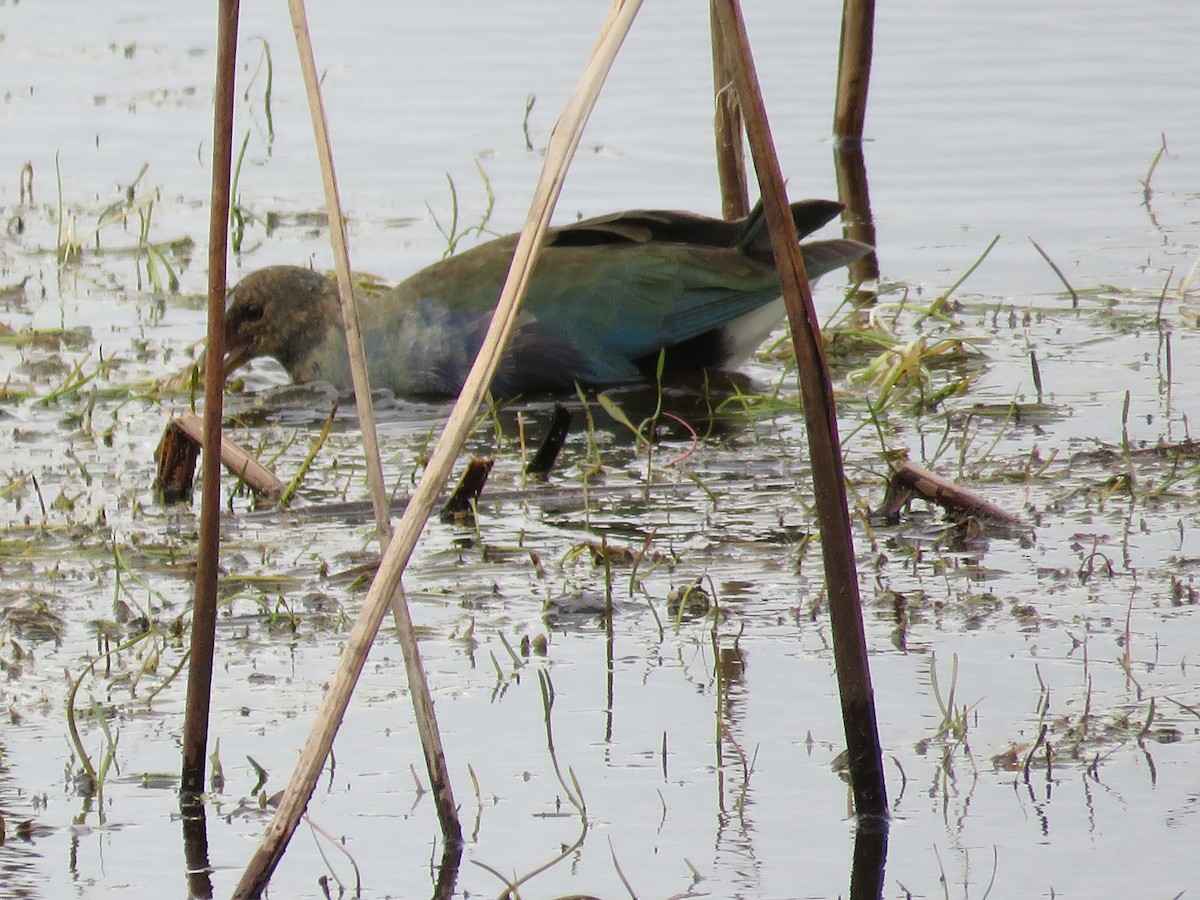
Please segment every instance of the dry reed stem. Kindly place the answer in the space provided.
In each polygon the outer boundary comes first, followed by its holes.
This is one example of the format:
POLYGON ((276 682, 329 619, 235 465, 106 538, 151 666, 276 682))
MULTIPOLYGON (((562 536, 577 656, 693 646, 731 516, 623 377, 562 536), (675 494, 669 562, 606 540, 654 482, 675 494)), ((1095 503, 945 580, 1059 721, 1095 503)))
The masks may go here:
POLYGON ((167 426, 156 450, 157 470, 154 482, 154 488, 159 501, 167 505, 190 502, 193 494, 194 474, 200 451, 200 443, 185 433, 178 423, 171 421, 167 426))
POLYGON ((388 495, 383 477, 357 306, 354 296, 345 223, 340 201, 327 122, 303 0, 288 0, 299 59, 309 105, 325 195, 335 270, 360 429, 362 433, 370 493, 381 545, 385 550, 391 535, 388 495))
POLYGON ((873 47, 873 35, 875 0, 844 0, 834 119, 834 135, 837 140, 861 141, 864 129, 873 47))
MULTIPOLYGON (((371 393, 352 281, 346 232, 337 186, 327 125, 311 41, 302 0, 288 0, 312 119, 326 197, 339 297, 341 305, 357 411, 362 435, 372 505, 382 552, 386 553, 392 536, 389 499, 383 477, 371 399, 371 393)), ((402 590, 391 591, 388 603, 392 613, 406 668, 419 736, 434 790, 435 803, 447 843, 456 846, 461 840, 461 830, 429 687, 420 658, 416 635, 402 590)))
POLYGON ((719 25, 715 0, 710 1, 710 23, 712 47, 714 87, 714 126, 718 175, 722 199, 722 216, 728 220, 744 219, 749 213, 750 208, 745 165, 743 117, 736 92, 733 88, 733 79, 730 60, 730 49, 723 30, 719 25))
MULTIPOLYGON (((187 692, 183 730, 181 795, 186 803, 203 793, 215 636, 220 534, 220 453, 224 380, 222 367, 211 366, 205 375, 201 506, 187 692)), ((237 33, 239 9, 238 0, 220 0, 217 20, 218 43, 214 95, 214 126, 208 264, 208 349, 218 360, 223 353, 224 311, 226 286, 233 115, 237 33)))
MULTIPOLYGON (((875 0, 844 0, 838 63, 838 71, 833 128, 835 139, 834 156, 839 198, 846 208, 843 218, 845 236, 875 246, 877 237, 871 208, 862 139, 865 122, 873 47, 873 33, 875 0)), ((874 250, 866 256, 853 262, 849 268, 852 282, 878 281, 880 273, 877 255, 874 250)), ((860 304, 870 301, 873 295, 868 291, 860 293, 855 302, 860 304)))
MULTIPOLYGON (((383 616, 399 586, 401 576, 470 429, 514 325, 523 296, 569 164, 611 64, 641 4, 639 0, 614 0, 583 75, 551 136, 544 167, 495 312, 483 344, 423 474, 400 521, 340 657, 340 661, 279 807, 234 893, 234 897, 260 896, 310 799, 383 616)), ((433 785, 435 794, 449 785, 433 785)))
POLYGON ((816 316, 793 221, 738 0, 718 0, 717 9, 733 55, 735 79, 787 312, 800 378, 832 626, 836 668, 856 811, 861 816, 884 818, 887 814, 886 793, 866 644, 833 393, 816 316))

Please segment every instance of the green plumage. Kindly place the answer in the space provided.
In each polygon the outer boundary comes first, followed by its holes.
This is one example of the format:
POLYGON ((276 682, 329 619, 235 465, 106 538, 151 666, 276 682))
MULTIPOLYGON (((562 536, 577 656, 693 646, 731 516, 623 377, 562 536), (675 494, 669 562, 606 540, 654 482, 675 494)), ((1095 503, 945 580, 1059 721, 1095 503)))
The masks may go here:
MULTIPOLYGON (((575 383, 596 386, 635 380, 652 370, 664 347, 673 368, 725 368, 741 362, 782 318, 782 309, 769 308, 781 292, 759 210, 746 220, 733 223, 688 213, 649 211, 620 213, 551 229, 533 274, 516 330, 492 386, 498 396, 571 390, 575 383)), ((360 318, 372 384, 407 396, 456 394, 478 350, 515 249, 515 234, 477 246, 418 272, 386 294, 361 305, 360 318)), ((335 288, 330 280, 302 268, 282 266, 251 273, 234 290, 227 315, 227 372, 255 355, 277 357, 296 381, 325 380, 346 391, 350 380, 335 288)), ((853 241, 835 239, 801 244, 811 280, 863 256, 871 248, 853 241)), ((792 204, 798 232, 804 236, 827 222, 841 209, 837 203, 815 200, 792 204)))

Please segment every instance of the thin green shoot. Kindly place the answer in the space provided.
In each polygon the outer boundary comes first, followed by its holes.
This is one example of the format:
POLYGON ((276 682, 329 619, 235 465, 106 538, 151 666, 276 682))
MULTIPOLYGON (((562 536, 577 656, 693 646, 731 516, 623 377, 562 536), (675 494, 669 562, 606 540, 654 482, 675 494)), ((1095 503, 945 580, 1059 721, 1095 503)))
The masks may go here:
MULTIPOLYGON (((150 637, 152 632, 148 630, 129 639, 118 646, 90 660, 77 677, 71 678, 66 699, 66 714, 68 731, 73 748, 84 774, 93 788, 99 790, 102 786, 101 776, 84 747, 76 720, 76 701, 80 687, 85 679, 101 661, 106 661, 112 656, 123 652, 150 637)), ((110 752, 115 747, 110 734, 110 752)), ((102 762, 103 771, 107 774, 107 766, 102 762)), ((103 721, 103 712, 98 716, 103 721)))
POLYGON ((1168 150, 1166 140, 1165 133, 1162 133, 1160 146, 1157 150, 1148 169, 1145 177, 1141 182, 1143 189, 1143 204, 1149 208, 1150 200, 1153 194, 1153 190, 1151 186, 1152 177, 1161 160, 1168 150))
MULTIPOLYGON (((273 88, 273 64, 269 42, 263 37, 254 38, 262 43, 262 56, 260 60, 260 68, 265 68, 265 82, 263 96, 264 115, 268 131, 267 150, 268 156, 271 155, 275 135, 273 124, 272 102, 273 88)), ((257 77, 258 69, 248 83, 243 99, 248 102, 250 98, 250 88, 257 77)))
POLYGON ((1059 267, 1051 258, 1045 250, 1039 245, 1037 241, 1030 237, 1029 239, 1031 243, 1057 276, 1068 292, 1072 299, 1072 309, 1078 309, 1080 300, 1078 294, 1059 267))
POLYGON ((947 290, 933 301, 927 309, 917 320, 915 324, 919 328, 927 318, 935 317, 945 319, 943 310, 952 295, 977 270, 1000 240, 1001 235, 997 234, 988 245, 983 252, 958 280, 951 285, 947 290))
POLYGON ((526 151, 531 152, 535 149, 531 139, 530 130, 530 117, 536 103, 536 95, 530 93, 526 99, 525 107, 522 122, 522 130, 524 138, 526 151))
POLYGON ((231 246, 235 254, 241 254, 245 231, 247 213, 240 201, 239 188, 240 177, 250 136, 248 130, 243 139, 233 170, 230 189, 230 196, 232 200, 229 207, 229 221, 231 246))
POLYGON ((479 159, 475 159, 475 164, 487 194, 487 205, 478 222, 472 225, 460 229, 460 208, 458 191, 455 181, 449 172, 445 173, 450 193, 450 220, 448 226, 444 225, 427 201, 426 207, 433 219, 435 226, 445 239, 446 246, 443 252, 443 258, 447 258, 456 252, 460 243, 472 235, 483 236, 487 231, 487 224, 493 215, 495 207, 495 193, 489 178, 479 159))
POLYGON ((310 450, 280 497, 277 505, 280 510, 289 506, 305 476, 328 438, 338 409, 338 405, 335 401, 321 431, 310 450))

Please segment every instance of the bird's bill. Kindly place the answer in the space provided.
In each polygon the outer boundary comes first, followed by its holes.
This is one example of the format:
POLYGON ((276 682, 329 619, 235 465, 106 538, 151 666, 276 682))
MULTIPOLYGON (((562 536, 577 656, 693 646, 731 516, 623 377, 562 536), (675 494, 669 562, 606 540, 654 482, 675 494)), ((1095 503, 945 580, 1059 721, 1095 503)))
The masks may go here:
POLYGON ((232 373, 251 360, 252 354, 248 345, 244 344, 236 344, 227 348, 223 360, 223 377, 227 379, 232 373))

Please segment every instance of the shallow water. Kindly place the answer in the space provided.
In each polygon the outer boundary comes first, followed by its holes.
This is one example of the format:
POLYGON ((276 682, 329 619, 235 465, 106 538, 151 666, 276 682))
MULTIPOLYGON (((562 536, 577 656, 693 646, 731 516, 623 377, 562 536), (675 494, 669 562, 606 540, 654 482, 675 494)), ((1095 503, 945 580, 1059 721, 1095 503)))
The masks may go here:
MULTIPOLYGON (((1010 896, 1172 896, 1197 885, 1198 765, 1195 458, 1092 452, 1184 440, 1193 416, 1197 298, 1178 286, 1197 258, 1200 131, 1188 90, 1200 74, 1193 44, 1200 13, 1190 5, 901 3, 881 5, 866 152, 884 276, 916 306, 948 289, 999 233, 1002 241, 956 296, 963 304, 942 334, 972 340, 981 354, 934 373, 936 384, 971 371, 970 389, 920 418, 898 406, 881 425, 888 442, 1036 524, 1034 539, 952 532, 919 504, 896 526, 865 526, 865 509, 879 505, 885 468, 852 371, 871 357, 835 355, 876 695, 894 814, 884 896, 1010 896), (938 736, 940 691, 969 708, 965 743, 938 736), (1036 351, 1048 414, 1010 420, 987 411, 1036 400, 1029 351, 1036 351), (1037 239, 1083 296, 1078 310, 1027 238, 1037 239), (1054 755, 1020 769, 1044 722, 1054 755), (1164 134, 1169 150, 1155 171, 1149 207, 1141 184, 1164 134)), ((548 752, 539 672, 552 679, 554 748, 585 794, 589 830, 581 849, 522 888, 523 896, 625 894, 617 866, 640 896, 828 897, 846 893, 853 841, 846 786, 829 767, 843 745, 816 546, 800 539, 814 525, 802 423, 793 405, 736 416, 674 466, 690 441, 676 434, 648 462, 618 425, 600 422, 601 476, 583 479, 590 441, 578 426, 550 485, 525 485, 510 413, 477 529, 431 523, 406 578, 469 841, 456 892, 499 893, 503 884, 474 862, 514 877, 551 858, 580 833, 548 752), (571 551, 601 537, 636 551, 653 535, 630 598, 630 567, 617 564, 611 688, 604 631, 593 613, 543 618, 544 601, 604 596, 604 570, 571 551), (665 597, 703 575, 720 602, 720 617, 673 619, 665 597), (514 661, 503 643, 548 633, 548 655, 514 661)), ((0 895, 36 897, 182 894, 187 890, 176 796, 183 679, 167 680, 183 653, 169 625, 189 604, 194 514, 154 506, 152 455, 166 417, 135 385, 182 369, 202 335, 212 56, 211 9, 29 1, 1 6, 0 196, 9 232, 0 254, 3 272, 0 321, 13 329, 91 329, 57 346, 2 345, 0 379, 9 379, 0 449, 6 725, 0 735, 0 808, 7 822, 0 895), (99 762, 107 741, 92 702, 118 745, 101 802, 77 795, 63 671, 78 679, 97 652, 94 620, 114 620, 116 599, 162 626, 154 642, 122 651, 84 680, 77 704, 85 749, 99 762), (122 196, 148 162, 134 193, 156 244, 191 237, 195 247, 163 250, 181 290, 154 291, 139 244, 139 216, 90 236, 102 211, 122 196), (58 265, 57 153, 64 218, 86 249, 78 261, 58 265), (38 400, 103 359, 111 366, 80 390, 49 404, 38 400), (21 197, 17 175, 30 162, 34 200, 21 197), (45 610, 58 614, 59 642, 47 637, 45 610)), ((593 41, 605 4, 463 3, 379 9, 368 3, 314 4, 310 10, 357 268, 394 280, 441 256, 453 177, 464 226, 479 221, 488 203, 477 160, 497 198, 489 227, 501 233, 520 227, 548 134, 593 41)), ((212 716, 226 782, 208 806, 213 893, 228 895, 264 829, 250 756, 267 770, 266 795, 283 788, 362 592, 335 576, 365 561, 373 542, 367 517, 255 513, 239 494, 223 522, 225 585, 212 716)), ((605 90, 558 208, 559 221, 638 205, 716 211, 706 17, 696 3, 647 3, 605 90)), ((398 649, 384 629, 309 812, 356 857, 367 897, 429 894, 440 847, 411 717, 398 649)), ((331 264, 307 116, 282 5, 243 4, 238 144, 249 134, 238 201, 253 217, 229 277, 274 262, 331 264), (274 81, 266 114, 260 37, 270 45, 274 81)), ((838 11, 760 2, 746 14, 792 196, 834 195, 829 132, 838 11)), ((328 401, 301 394, 299 410, 270 393, 284 378, 262 364, 230 406, 245 419, 234 435, 290 477, 320 431, 328 401)), ((445 407, 401 402, 380 407, 386 471, 402 497, 445 407)), ((301 494, 309 508, 364 495, 355 423, 343 412, 301 494)), ((302 825, 273 881, 274 896, 322 897, 320 842, 302 825)), ((760 391, 774 395, 782 363, 763 357, 746 368, 760 391)), ((496 449, 496 429, 485 421, 471 440, 472 453, 496 449)), ((818 307, 831 315, 842 289, 831 277, 818 291, 818 307)), ((547 411, 536 403, 520 410, 536 435, 547 411)), ((344 856, 324 849, 340 878, 353 878, 344 856)), ((903 339, 913 338, 913 312, 900 314, 903 339)))

